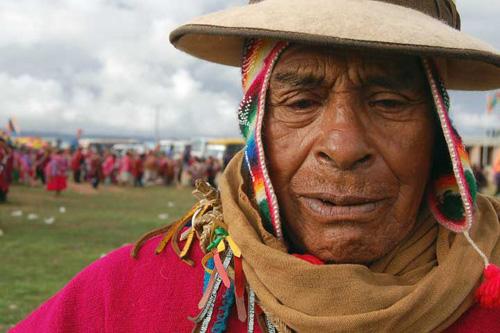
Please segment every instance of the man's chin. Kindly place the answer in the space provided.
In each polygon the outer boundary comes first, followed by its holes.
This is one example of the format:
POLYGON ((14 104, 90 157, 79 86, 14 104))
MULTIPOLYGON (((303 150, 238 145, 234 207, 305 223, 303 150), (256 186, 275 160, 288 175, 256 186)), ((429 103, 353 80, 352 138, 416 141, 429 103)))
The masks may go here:
POLYGON ((304 243, 306 252, 315 256, 328 264, 360 264, 367 265, 383 257, 393 249, 397 245, 393 242, 382 243, 380 242, 373 243, 375 236, 359 237, 354 237, 349 238, 344 235, 340 239, 336 237, 334 240, 313 240, 310 244, 304 243))
POLYGON ((344 255, 336 253, 331 253, 333 252, 338 252, 334 250, 331 252, 329 251, 321 251, 317 254, 312 254, 327 264, 353 264, 368 265, 377 260, 383 257, 385 254, 376 254, 372 255, 360 254, 353 253, 355 254, 344 255))

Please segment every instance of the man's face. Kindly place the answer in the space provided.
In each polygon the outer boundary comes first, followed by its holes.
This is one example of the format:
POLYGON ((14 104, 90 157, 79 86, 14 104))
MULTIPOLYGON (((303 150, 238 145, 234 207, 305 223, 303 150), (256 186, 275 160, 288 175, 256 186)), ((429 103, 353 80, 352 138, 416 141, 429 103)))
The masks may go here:
POLYGON ((303 251, 314 255, 327 262, 350 263, 368 263, 388 253, 410 232, 415 222, 430 171, 434 138, 434 122, 424 76, 417 59, 412 57, 363 55, 359 53, 343 53, 295 46, 288 49, 281 57, 272 74, 267 99, 268 103, 264 125, 264 141, 270 174, 280 205, 286 236, 294 251, 303 251))

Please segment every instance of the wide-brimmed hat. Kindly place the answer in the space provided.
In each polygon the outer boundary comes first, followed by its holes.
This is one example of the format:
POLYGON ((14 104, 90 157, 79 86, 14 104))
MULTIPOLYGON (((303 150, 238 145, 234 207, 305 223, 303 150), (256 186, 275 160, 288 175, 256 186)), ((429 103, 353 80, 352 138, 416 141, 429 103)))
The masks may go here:
POLYGON ((486 43, 468 35, 460 31, 460 17, 452 0, 271 0, 259 1, 251 0, 248 5, 232 8, 197 18, 173 31, 170 35, 170 40, 175 47, 199 58, 226 65, 240 66, 244 41, 250 37, 283 40, 301 43, 347 49, 359 49, 368 51, 391 52, 433 57, 441 66, 442 75, 447 88, 461 90, 488 90, 500 87, 500 55, 496 49, 486 43))

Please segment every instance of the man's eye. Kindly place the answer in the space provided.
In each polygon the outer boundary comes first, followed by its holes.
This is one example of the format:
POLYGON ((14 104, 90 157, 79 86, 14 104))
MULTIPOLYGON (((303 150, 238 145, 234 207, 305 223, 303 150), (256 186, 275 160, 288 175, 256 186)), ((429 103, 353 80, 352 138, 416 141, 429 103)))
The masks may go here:
POLYGON ((372 107, 376 107, 389 110, 394 109, 398 109, 406 105, 404 101, 392 99, 385 99, 381 100, 378 100, 369 102, 369 106, 372 107))
POLYGON ((309 99, 301 99, 290 104, 289 107, 290 107, 297 110, 303 110, 308 109, 318 104, 317 103, 317 102, 313 100, 309 99))

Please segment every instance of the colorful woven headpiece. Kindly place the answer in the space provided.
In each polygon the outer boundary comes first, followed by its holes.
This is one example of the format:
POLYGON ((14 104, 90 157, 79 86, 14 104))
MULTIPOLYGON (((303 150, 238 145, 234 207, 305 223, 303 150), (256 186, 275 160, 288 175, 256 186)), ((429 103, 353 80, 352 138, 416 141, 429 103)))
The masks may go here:
POLYGON ((265 227, 281 240, 283 236, 279 213, 278 203, 267 170, 261 130, 266 106, 266 93, 273 68, 282 51, 287 47, 289 43, 255 39, 248 41, 243 52, 242 75, 242 82, 244 94, 238 113, 240 129, 246 141, 245 156, 252 181, 255 198, 265 227))
MULTIPOLYGON (((427 200, 429 208, 438 222, 450 231, 463 234, 472 247, 483 260, 485 268, 483 274, 484 280, 476 291, 476 297, 481 305, 488 308, 500 306, 500 268, 494 264, 490 264, 489 259, 475 243, 468 233, 474 221, 475 215, 474 211, 477 187, 467 153, 460 137, 452 125, 449 115, 449 96, 441 79, 437 68, 432 60, 423 58, 422 64, 434 103, 434 108, 442 133, 437 137, 432 171, 427 190, 427 200)), ((249 39, 244 47, 242 67, 242 79, 244 95, 238 114, 241 132, 246 140, 245 154, 246 164, 243 169, 251 178, 256 203, 265 228, 279 239, 284 240, 277 199, 267 169, 262 134, 264 115, 266 108, 266 98, 270 77, 274 67, 280 56, 290 43, 255 39, 249 39)))
MULTIPOLYGON (((238 114, 240 129, 246 141, 245 155, 248 168, 252 181, 255 198, 257 204, 266 229, 274 234, 277 238, 282 239, 283 235, 277 199, 267 170, 262 135, 262 128, 266 104, 266 95, 271 74, 276 63, 283 51, 288 47, 289 43, 257 39, 250 39, 246 43, 243 54, 242 71, 242 80, 244 95, 238 114)), ((446 145, 448 153, 443 152, 444 156, 438 156, 434 164, 432 178, 429 183, 428 194, 428 202, 431 210, 438 222, 451 231, 461 233, 467 233, 474 221, 474 207, 476 192, 476 185, 468 157, 461 139, 457 132, 453 127, 448 114, 449 108, 449 98, 446 90, 439 76, 437 69, 431 60, 423 59, 423 66, 434 101, 434 105, 442 131, 441 141, 446 145)))

